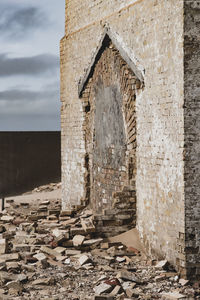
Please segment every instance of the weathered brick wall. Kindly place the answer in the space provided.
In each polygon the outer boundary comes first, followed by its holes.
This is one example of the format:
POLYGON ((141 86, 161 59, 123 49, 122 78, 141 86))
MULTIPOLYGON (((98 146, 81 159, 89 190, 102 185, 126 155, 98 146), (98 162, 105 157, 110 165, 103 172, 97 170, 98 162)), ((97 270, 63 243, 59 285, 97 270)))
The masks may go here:
POLYGON ((137 3, 141 2, 141 0, 121 0, 123 1, 115 0, 109 0, 105 1, 99 0, 80 0, 82 1, 76 0, 66 0, 66 33, 71 34, 77 31, 84 29, 91 26, 91 25, 95 25, 107 20, 111 16, 115 14, 119 15, 119 12, 124 10, 128 8, 128 6, 137 3))
POLYGON ((137 122, 137 176, 136 180, 137 200, 137 225, 143 240, 149 252, 161 256, 165 256, 170 262, 184 267, 184 232, 185 228, 184 207, 184 171, 183 158, 184 136, 183 97, 183 0, 160 0, 122 1, 104 0, 98 1, 92 0, 82 1, 68 0, 66 6, 67 10, 66 35, 61 42, 61 88, 62 110, 62 159, 63 193, 63 208, 69 205, 78 204, 84 196, 85 168, 85 159, 84 130, 83 126, 84 118, 82 103, 78 96, 78 81, 88 66, 101 38, 105 23, 110 26, 111 31, 119 35, 121 42, 136 62, 139 69, 141 65, 145 70, 145 88, 138 98, 136 106, 137 122))
POLYGON ((184 105, 185 137, 185 196, 186 218, 186 249, 187 271, 189 276, 200 277, 200 1, 185 1, 185 12, 184 35, 185 39, 184 56, 184 73, 185 101, 184 105))

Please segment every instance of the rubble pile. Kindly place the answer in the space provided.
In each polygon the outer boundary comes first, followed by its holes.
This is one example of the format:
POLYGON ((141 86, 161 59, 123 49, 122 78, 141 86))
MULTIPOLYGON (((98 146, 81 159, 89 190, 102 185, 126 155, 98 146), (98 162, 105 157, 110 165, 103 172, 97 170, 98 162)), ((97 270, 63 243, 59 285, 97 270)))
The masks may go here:
POLYGON ((28 195, 37 192, 35 193, 45 192, 49 192, 60 189, 61 187, 61 182, 57 183, 52 183, 45 185, 40 186, 35 188, 34 190, 26 192, 25 194, 24 192, 24 195, 28 195))
POLYGON ((200 299, 199 286, 197 282, 195 286, 190 285, 188 281, 180 278, 176 272, 171 269, 167 261, 156 262, 148 259, 135 248, 127 247, 119 242, 111 242, 100 237, 96 230, 92 211, 78 207, 68 211, 61 211, 61 205, 59 199, 38 200, 32 203, 15 203, 15 201, 9 200, 4 211, 0 213, 0 299, 44 299, 55 300, 59 299, 84 300, 143 299, 200 299))

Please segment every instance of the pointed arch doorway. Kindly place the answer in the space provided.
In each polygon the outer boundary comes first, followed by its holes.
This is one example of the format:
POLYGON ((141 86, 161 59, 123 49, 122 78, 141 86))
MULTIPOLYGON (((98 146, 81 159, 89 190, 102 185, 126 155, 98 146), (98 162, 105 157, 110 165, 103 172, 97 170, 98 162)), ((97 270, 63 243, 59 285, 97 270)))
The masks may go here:
POLYGON ((84 79, 80 85, 79 94, 83 104, 84 115, 85 119, 84 123, 85 135, 86 160, 85 165, 86 169, 85 182, 86 199, 99 218, 102 228, 109 227, 110 234, 104 229, 105 235, 112 235, 113 228, 116 233, 125 231, 132 227, 135 227, 136 221, 136 178, 137 166, 136 161, 137 137, 136 97, 138 93, 143 87, 143 77, 132 63, 128 64, 129 60, 123 51, 121 52, 108 34, 106 33, 90 67, 84 79))

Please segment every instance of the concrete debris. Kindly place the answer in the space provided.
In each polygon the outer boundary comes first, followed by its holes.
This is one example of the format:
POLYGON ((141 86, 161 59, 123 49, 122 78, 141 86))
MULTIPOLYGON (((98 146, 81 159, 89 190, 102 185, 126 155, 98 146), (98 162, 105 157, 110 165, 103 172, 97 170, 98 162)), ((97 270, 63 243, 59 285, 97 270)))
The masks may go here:
POLYGON ((58 199, 38 200, 28 205, 19 205, 12 200, 9 206, 0 215, 0 299, 32 300, 47 299, 91 300, 136 299, 200 299, 200 288, 198 284, 195 289, 187 280, 179 279, 176 272, 168 271, 169 265, 167 261, 150 264, 146 256, 134 247, 126 246, 118 241, 110 241, 104 238, 95 229, 95 222, 91 211, 87 209, 73 208, 68 211, 61 212, 61 205, 58 199))

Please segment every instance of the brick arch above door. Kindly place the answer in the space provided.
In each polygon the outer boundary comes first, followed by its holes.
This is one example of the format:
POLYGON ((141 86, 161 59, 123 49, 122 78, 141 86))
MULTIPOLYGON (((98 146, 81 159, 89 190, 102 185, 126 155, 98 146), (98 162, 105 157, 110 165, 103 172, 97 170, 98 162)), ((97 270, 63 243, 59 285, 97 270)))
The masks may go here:
POLYGON ((133 51, 126 47, 123 41, 120 36, 109 28, 109 26, 106 26, 100 39, 98 47, 95 50, 91 59, 91 61, 89 65, 85 70, 84 74, 81 79, 80 77, 78 88, 78 93, 80 98, 89 80, 92 76, 94 69, 104 50, 108 43, 111 41, 114 46, 119 52, 119 53, 122 58, 127 64, 132 71, 140 82, 144 85, 144 78, 145 70, 138 60, 133 54, 133 51))

